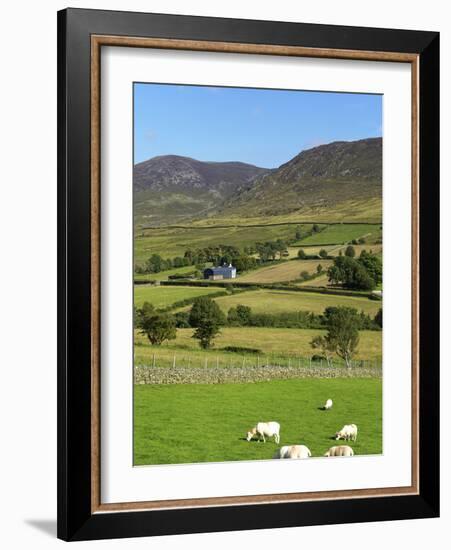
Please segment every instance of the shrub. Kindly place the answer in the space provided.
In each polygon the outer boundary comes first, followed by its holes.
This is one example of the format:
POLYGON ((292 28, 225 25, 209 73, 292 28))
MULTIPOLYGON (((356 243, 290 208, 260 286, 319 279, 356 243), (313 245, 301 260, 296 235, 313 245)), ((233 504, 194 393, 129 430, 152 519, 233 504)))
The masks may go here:
POLYGON ((252 348, 236 346, 227 346, 221 349, 227 352, 240 353, 261 354, 263 353, 262 350, 256 348, 252 348))

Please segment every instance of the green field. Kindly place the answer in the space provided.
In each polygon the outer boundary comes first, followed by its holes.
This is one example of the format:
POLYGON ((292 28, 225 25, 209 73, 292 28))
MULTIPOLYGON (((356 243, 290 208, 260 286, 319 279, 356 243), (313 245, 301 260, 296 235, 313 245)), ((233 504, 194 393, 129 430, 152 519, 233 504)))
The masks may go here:
MULTIPOLYGON (((222 227, 198 227, 194 226, 179 228, 150 228, 137 231, 135 235, 135 261, 139 263, 144 261, 153 254, 158 254, 165 258, 172 258, 178 256, 183 256, 186 249, 193 249, 224 244, 231 246, 236 246, 241 249, 260 241, 267 241, 281 239, 294 238, 298 224, 284 224, 282 225, 234 226, 222 227)), ((312 225, 301 225, 303 232, 311 229, 312 225)))
POLYGON ((305 271, 310 274, 315 274, 318 264, 322 265, 323 269, 327 269, 332 264, 331 260, 314 259, 316 260, 294 260, 286 261, 254 270, 238 277, 238 281, 261 283, 269 283, 293 281, 299 279, 301 272, 305 271))
POLYGON ((235 307, 240 304, 251 307, 254 313, 277 313, 299 311, 309 311, 321 314, 327 306, 344 306, 356 308, 359 311, 363 311, 368 314, 375 315, 382 305, 381 302, 375 301, 365 297, 360 297, 337 295, 332 295, 308 292, 263 289, 225 296, 214 299, 225 313, 232 307, 235 307))
POLYGON ((364 237, 368 242, 373 241, 373 242, 381 237, 382 232, 380 224, 368 225, 370 224, 337 224, 328 226, 323 230, 294 243, 301 247, 304 245, 343 244, 359 238, 364 237))
POLYGON ((152 304, 157 308, 165 308, 179 301, 200 296, 203 296, 221 291, 221 289, 216 287, 204 288, 200 287, 178 286, 162 286, 140 285, 135 285, 134 290, 134 303, 136 307, 141 307, 144 302, 148 302, 152 304))
MULTIPOLYGON (((226 346, 250 347, 260 350, 259 354, 246 354, 246 365, 257 364, 257 355, 261 363, 265 356, 271 361, 278 363, 286 363, 287 358, 306 358, 311 356, 313 352, 310 343, 313 337, 320 334, 325 334, 325 331, 319 330, 288 328, 245 327, 223 327, 219 336, 215 339, 213 348, 209 350, 201 350, 196 339, 191 338, 195 329, 177 329, 177 338, 158 346, 151 346, 145 336, 135 331, 135 364, 151 365, 155 354, 157 366, 171 366, 175 355, 177 365, 202 367, 206 365, 231 366, 242 366, 243 353, 233 353, 223 351, 226 346)), ((380 360, 382 355, 382 331, 361 331, 359 344, 355 359, 380 360)))
MULTIPOLYGON (((191 265, 182 267, 174 268, 156 273, 148 273, 142 274, 134 273, 134 281, 163 281, 168 280, 170 275, 178 275, 189 274, 196 270, 195 266, 191 265)), ((205 263, 206 267, 211 266, 211 263, 205 263)))
POLYGON ((232 461, 237 460, 262 460, 271 459, 278 447, 272 440, 266 443, 246 442, 245 433, 258 422, 274 420, 281 424, 281 445, 306 444, 314 456, 322 456, 334 443, 332 435, 346 424, 355 423, 359 430, 357 441, 350 443, 357 455, 380 454, 382 450, 382 381, 378 379, 355 379, 310 379, 240 384, 140 385, 134 387, 134 465, 232 461), (329 397, 334 400, 334 407, 328 411, 318 410, 329 397))

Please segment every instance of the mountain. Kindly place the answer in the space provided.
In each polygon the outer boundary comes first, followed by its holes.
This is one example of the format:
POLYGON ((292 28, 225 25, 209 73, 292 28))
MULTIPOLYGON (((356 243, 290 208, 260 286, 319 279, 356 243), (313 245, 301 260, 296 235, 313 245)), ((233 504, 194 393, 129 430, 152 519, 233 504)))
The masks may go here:
POLYGON ((234 195, 225 200, 218 212, 219 217, 237 217, 245 215, 249 217, 278 216, 299 211, 307 216, 314 215, 320 217, 326 213, 337 212, 337 221, 343 216, 361 214, 371 204, 372 216, 380 218, 382 199, 382 138, 371 138, 350 142, 338 141, 303 151, 277 169, 266 173, 255 179, 251 186, 239 188, 234 195))
POLYGON ((135 220, 145 225, 157 225, 171 223, 212 211, 229 198, 239 189, 243 191, 249 187, 255 178, 268 172, 267 169, 262 168, 240 162, 204 162, 186 157, 171 155, 155 157, 134 166, 133 180, 135 212, 135 220))

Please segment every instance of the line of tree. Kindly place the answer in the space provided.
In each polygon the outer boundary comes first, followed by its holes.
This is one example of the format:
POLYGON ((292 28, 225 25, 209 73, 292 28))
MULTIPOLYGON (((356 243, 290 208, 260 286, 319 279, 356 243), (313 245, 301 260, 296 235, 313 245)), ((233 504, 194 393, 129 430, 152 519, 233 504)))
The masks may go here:
POLYGON ((330 283, 343 286, 348 289, 373 290, 376 286, 382 282, 382 260, 377 256, 364 250, 358 259, 347 255, 334 258, 334 263, 328 270, 328 278, 330 283))

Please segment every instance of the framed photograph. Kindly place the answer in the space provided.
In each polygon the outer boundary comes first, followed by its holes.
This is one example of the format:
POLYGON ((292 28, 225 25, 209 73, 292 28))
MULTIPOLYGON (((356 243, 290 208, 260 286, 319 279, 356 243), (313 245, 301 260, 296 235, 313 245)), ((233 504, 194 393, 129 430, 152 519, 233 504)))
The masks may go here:
POLYGON ((58 535, 64 541, 432 517, 439 515, 439 435, 438 276, 439 34, 431 32, 70 9, 58 13, 59 127, 59 206, 58 535))

